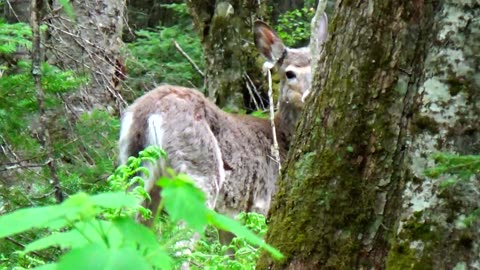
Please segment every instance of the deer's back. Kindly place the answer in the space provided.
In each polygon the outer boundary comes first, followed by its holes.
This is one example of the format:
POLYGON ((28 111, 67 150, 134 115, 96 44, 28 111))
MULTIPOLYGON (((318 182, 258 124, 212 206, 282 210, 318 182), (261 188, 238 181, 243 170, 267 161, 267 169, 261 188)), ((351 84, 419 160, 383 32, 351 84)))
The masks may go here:
POLYGON ((164 148, 168 155, 168 165, 178 171, 189 174, 195 181, 207 194, 210 207, 214 207, 221 212, 228 214, 233 214, 243 211, 254 211, 266 214, 277 175, 277 165, 270 157, 271 133, 269 121, 249 116, 240 116, 229 114, 221 110, 196 90, 175 86, 165 85, 157 88, 138 99, 125 113, 124 118, 131 117, 131 127, 124 141, 129 143, 127 152, 131 155, 152 144, 158 145, 164 148))

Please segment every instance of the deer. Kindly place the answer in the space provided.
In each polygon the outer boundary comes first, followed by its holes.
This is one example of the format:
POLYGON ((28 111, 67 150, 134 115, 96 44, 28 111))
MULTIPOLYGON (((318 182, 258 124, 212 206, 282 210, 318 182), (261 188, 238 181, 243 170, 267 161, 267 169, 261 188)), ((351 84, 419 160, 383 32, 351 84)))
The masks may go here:
MULTIPOLYGON (((143 203, 155 214, 160 204, 160 188, 154 184, 165 172, 166 166, 191 176, 197 186, 206 193, 208 207, 218 212, 232 217, 241 212, 256 212, 264 215, 268 212, 279 174, 278 169, 279 165, 271 155, 272 143, 274 139, 270 120, 247 115, 232 114, 223 111, 198 90, 174 85, 161 85, 140 97, 126 109, 122 116, 119 143, 119 158, 121 164, 126 164, 128 157, 136 155, 147 146, 156 145, 164 149, 168 156, 167 160, 160 160, 156 164, 145 166, 151 171, 145 182, 145 189, 152 199, 143 203)), ((285 158, 299 118, 303 110, 305 99, 310 92, 312 76, 311 65, 312 54, 309 47, 290 48, 285 45, 275 30, 263 21, 255 21, 253 26, 254 42, 257 49, 266 61, 263 67, 274 66, 280 75, 278 109, 274 117, 274 121, 281 161, 285 158)), ((319 41, 315 51, 320 52, 328 33, 328 20, 325 13, 323 18, 312 31, 319 41)), ((147 225, 150 221, 140 220, 147 225)))

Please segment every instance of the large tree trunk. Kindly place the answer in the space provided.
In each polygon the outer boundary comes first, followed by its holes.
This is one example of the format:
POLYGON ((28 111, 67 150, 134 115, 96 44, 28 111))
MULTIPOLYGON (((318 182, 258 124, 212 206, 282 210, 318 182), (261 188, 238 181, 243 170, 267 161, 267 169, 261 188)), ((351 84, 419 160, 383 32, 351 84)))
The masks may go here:
POLYGON ((126 105, 119 93, 117 87, 122 78, 123 61, 120 57, 121 35, 123 26, 125 1, 108 0, 96 1, 91 0, 85 1, 77 0, 69 2, 72 7, 75 18, 69 18, 58 0, 54 0, 52 6, 52 14, 47 19, 50 38, 47 42, 47 57, 50 64, 73 70, 79 73, 87 74, 90 80, 87 86, 82 87, 70 97, 69 104, 77 111, 88 111, 94 108, 107 108, 111 113, 126 105))
POLYGON ((246 97, 248 92, 247 84, 252 87, 246 75, 255 75, 261 78, 253 78, 254 85, 260 85, 264 81, 255 59, 258 54, 253 46, 252 27, 254 20, 265 17, 265 1, 256 1, 240 0, 230 1, 204 0, 192 0, 188 2, 194 22, 196 28, 200 34, 205 56, 206 70, 206 87, 208 91, 209 98, 216 102, 219 106, 228 108, 235 111, 244 107, 244 93, 246 97))
POLYGON ((442 189, 438 186, 443 179, 433 179, 425 176, 425 169, 433 165, 431 154, 441 151, 466 154, 480 152, 480 5, 474 1, 411 1, 383 0, 361 1, 341 1, 330 28, 331 38, 327 43, 314 78, 314 97, 310 99, 290 152, 271 210, 271 218, 267 241, 280 249, 287 257, 283 262, 273 262, 264 255, 259 264, 259 269, 340 269, 454 269, 477 269, 480 253, 480 233, 477 219, 470 227, 462 225, 462 219, 480 207, 478 182, 460 182, 452 188, 442 189))

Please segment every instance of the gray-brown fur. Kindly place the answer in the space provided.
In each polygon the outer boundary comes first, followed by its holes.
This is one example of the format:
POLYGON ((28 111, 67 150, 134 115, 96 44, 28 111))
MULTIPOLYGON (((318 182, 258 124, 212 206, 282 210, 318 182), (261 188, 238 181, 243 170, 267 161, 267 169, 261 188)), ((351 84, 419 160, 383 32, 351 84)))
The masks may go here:
MULTIPOLYGON (((224 112, 196 90, 177 86, 163 85, 149 92, 135 101, 127 110, 122 119, 122 130, 120 138, 120 162, 125 163, 128 156, 135 155, 141 150, 151 144, 159 144, 168 154, 168 165, 174 169, 191 175, 199 187, 206 192, 209 205, 224 214, 234 215, 242 211, 253 211, 266 214, 268 210, 278 175, 278 166, 271 155, 271 150, 273 139, 269 120, 245 115, 235 115, 224 112)), ((275 63, 281 77, 279 109, 275 117, 281 157, 285 156, 298 118, 303 108, 303 99, 309 90, 311 82, 310 62, 311 56, 308 48, 288 49, 269 26, 262 22, 255 22, 255 42, 259 50, 269 62, 275 63)), ((154 199, 147 206, 154 211, 157 207, 160 199, 158 195, 159 189, 151 184, 163 173, 164 164, 162 162, 151 168, 154 172, 145 186, 154 199)))

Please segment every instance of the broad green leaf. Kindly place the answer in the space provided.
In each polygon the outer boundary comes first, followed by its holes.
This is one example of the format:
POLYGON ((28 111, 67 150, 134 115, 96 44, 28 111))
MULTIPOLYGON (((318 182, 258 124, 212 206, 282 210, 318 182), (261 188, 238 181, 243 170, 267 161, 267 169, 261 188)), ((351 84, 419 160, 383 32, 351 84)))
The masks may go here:
POLYGON ((158 248, 156 249, 151 251, 146 257, 149 263, 154 266, 160 269, 164 270, 168 270, 173 269, 172 264, 173 266, 173 260, 166 251, 162 248, 158 248))
POLYGON ((25 248, 25 252, 29 252, 44 249, 53 246, 57 246, 63 249, 72 247, 73 243, 77 243, 81 242, 85 244, 89 242, 85 238, 76 231, 69 231, 63 232, 55 233, 43 238, 39 239, 28 244, 25 248))
POLYGON ((223 215, 217 213, 211 210, 210 210, 208 215, 210 223, 211 224, 220 229, 234 233, 238 237, 243 238, 251 244, 256 245, 264 249, 272 255, 276 259, 281 259, 284 257, 278 250, 264 242, 264 240, 257 236, 245 227, 238 222, 234 220, 223 215))
POLYGON ((17 210, 11 213, 0 216, 0 238, 20 233, 29 230, 36 228, 42 228, 47 227, 51 222, 59 219, 65 216, 69 213, 69 209, 68 209, 61 205, 53 205, 55 206, 38 207, 28 208, 17 210))
POLYGON ((108 193, 102 193, 97 195, 91 196, 90 200, 91 200, 94 205, 106 208, 115 208, 130 207, 134 207, 138 206, 139 202, 134 196, 126 194, 125 192, 112 192, 108 193))
POLYGON ((46 264, 32 269, 35 270, 57 270, 58 268, 57 269, 57 264, 55 263, 51 263, 53 264, 46 264))
MULTIPOLYGON (((102 206, 102 199, 106 198, 110 198, 108 195, 104 197, 97 195, 100 198, 90 197, 84 193, 80 193, 70 196, 66 201, 59 205, 48 206, 44 207, 37 207, 21 209, 5 215, 0 216, 0 238, 19 233, 36 228, 43 228, 58 229, 64 227, 81 218, 84 219, 92 218, 98 213, 98 209, 95 209, 94 204, 102 206)), ((121 197, 119 196, 111 196, 114 198, 121 197)), ((122 204, 117 202, 117 206, 122 204)))
POLYGON ((116 228, 122 235, 123 239, 125 243, 123 244, 133 244, 133 246, 139 245, 147 249, 153 249, 160 248, 155 234, 151 230, 144 226, 136 222, 129 218, 121 217, 117 218, 113 221, 113 224, 116 228))
POLYGON ((147 270, 152 269, 152 266, 142 257, 140 253, 132 248, 112 249, 108 249, 104 246, 96 244, 92 244, 79 248, 73 249, 59 259, 57 270, 86 270, 84 269, 93 270, 129 270, 133 269, 138 270, 147 270))
POLYGON ((112 228, 112 222, 101 220, 92 220, 88 222, 79 222, 74 225, 72 230, 64 232, 58 232, 32 242, 25 247, 25 252, 29 252, 46 248, 53 246, 57 246, 63 248, 74 248, 81 247, 89 243, 103 243, 111 247, 120 247, 121 236, 117 229, 112 228))
POLYGON ((161 269, 172 269, 172 265, 173 263, 172 259, 166 251, 159 244, 154 233, 149 229, 142 225, 135 222, 131 219, 121 217, 123 218, 116 218, 113 222, 116 227, 122 234, 123 238, 127 244, 133 244, 133 246, 138 248, 142 253, 147 254, 147 259, 149 263, 161 269))
POLYGON ((161 196, 166 209, 169 215, 173 221, 183 220, 193 229, 198 232, 202 232, 207 224, 207 210, 205 196, 203 192, 195 186, 188 176, 179 174, 176 179, 172 180, 167 178, 162 178, 159 180, 159 184, 162 188, 161 196))

